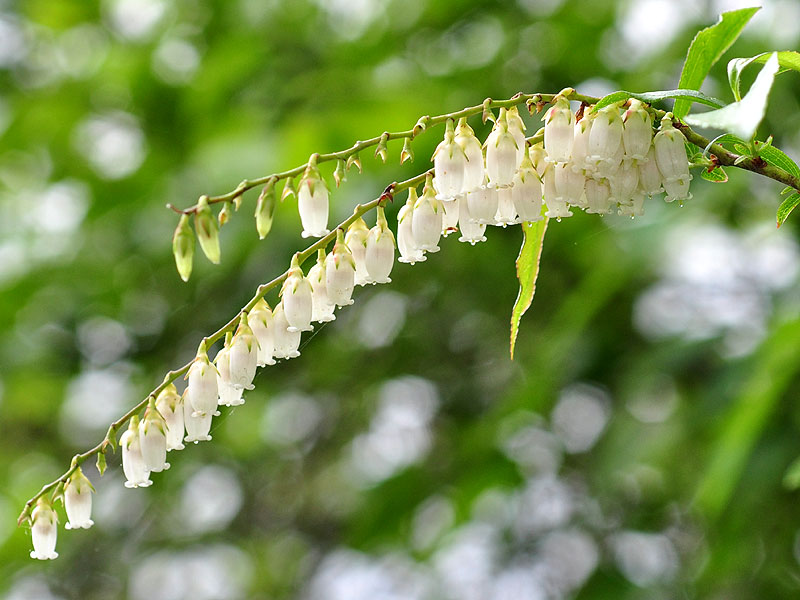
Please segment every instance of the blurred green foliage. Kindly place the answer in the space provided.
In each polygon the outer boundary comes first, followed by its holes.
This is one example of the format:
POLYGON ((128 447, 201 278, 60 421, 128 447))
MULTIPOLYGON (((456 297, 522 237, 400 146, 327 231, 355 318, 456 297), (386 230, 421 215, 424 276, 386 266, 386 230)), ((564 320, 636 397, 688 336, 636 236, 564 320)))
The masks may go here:
MULTIPOLYGON (((549 226, 534 303, 523 320, 514 363, 508 360, 508 321, 517 290, 514 262, 521 240, 520 228, 490 229, 487 242, 473 247, 449 238, 423 265, 396 265, 392 285, 358 290, 355 304, 304 341, 301 358, 262 371, 244 407, 226 411, 214 422, 213 441, 170 454, 171 469, 145 490, 123 490, 117 455, 103 478, 86 469, 97 488, 94 529, 59 533, 57 562, 30 561, 30 534, 13 523, 24 501, 66 468, 72 455, 97 442, 110 422, 193 355, 199 338, 229 319, 259 284, 284 270, 292 253, 303 245, 294 199, 278 206, 271 234, 260 243, 252 216, 258 191, 251 191, 222 232, 222 265, 197 257, 187 285, 175 273, 170 238, 178 219, 163 205, 189 206, 201 194, 225 193, 242 180, 298 165, 313 152, 337 150, 386 130, 411 127, 417 118, 524 91, 555 92, 569 85, 586 94, 673 89, 691 36, 737 2, 640 1, 306 0, 292 1, 33 0, 0 3, 0 590, 8 598, 490 598, 791 598, 800 592, 798 491, 783 487, 784 473, 800 453, 798 251, 794 219, 775 231, 779 184, 734 171, 727 185, 693 181, 694 199, 683 207, 652 203, 637 220, 580 214, 549 226)), ((702 90, 729 102, 724 64, 731 58, 797 47, 800 19, 796 2, 775 0, 766 6, 712 72, 702 90)), ((364 155, 364 175, 354 173, 333 195, 332 222, 342 220, 358 202, 375 198, 388 183, 424 170, 441 133, 434 131, 415 140, 416 162, 399 167, 400 147, 390 143, 390 166, 364 155)), ((800 81, 789 73, 777 80, 763 131, 796 160, 800 146, 800 81)), ((745 90, 758 69, 745 73, 745 90)))

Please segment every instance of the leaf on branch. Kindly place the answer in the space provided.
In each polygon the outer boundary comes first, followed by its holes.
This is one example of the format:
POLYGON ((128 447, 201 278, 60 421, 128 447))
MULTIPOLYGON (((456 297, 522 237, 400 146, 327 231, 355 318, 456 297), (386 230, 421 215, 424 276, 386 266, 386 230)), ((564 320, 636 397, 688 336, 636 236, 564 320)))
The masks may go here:
MULTIPOLYGON (((749 58, 736 58, 729 61, 727 69, 729 82, 732 92, 737 100, 741 99, 740 92, 740 80, 742 71, 749 65, 754 63, 765 64, 772 53, 766 52, 749 58)), ((800 72, 800 52, 794 51, 777 51, 780 68, 777 74, 781 74, 791 70, 800 72)))
POLYGON ((752 139, 764 116, 774 78, 778 68, 777 56, 773 53, 772 57, 766 63, 748 92, 741 101, 735 102, 717 110, 696 115, 686 116, 683 121, 693 126, 715 128, 731 132, 744 140, 752 139))
MULTIPOLYGON (((760 7, 753 7, 723 12, 716 24, 702 30, 695 36, 689 48, 679 82, 679 88, 699 90, 710 69, 736 40, 745 26, 760 7)), ((688 99, 677 99, 672 112, 675 116, 682 119, 688 114, 691 104, 688 99)))
POLYGON ((608 105, 624 101, 630 98, 635 98, 644 102, 650 103, 671 98, 684 99, 689 102, 696 102, 716 108, 720 108, 725 106, 724 102, 695 90, 687 89, 676 89, 641 93, 635 93, 622 90, 614 92, 605 96, 596 104, 592 110, 593 113, 602 108, 608 105))
POLYGON ((707 169, 703 169, 701 172, 701 177, 706 180, 717 183, 725 183, 729 180, 727 174, 723 168, 718 166, 714 168, 710 171, 707 169))
POLYGON ((765 146, 758 149, 758 155, 768 163, 787 172, 795 177, 800 178, 800 167, 787 155, 779 149, 771 145, 765 146))
POLYGON ((800 193, 796 192, 786 198, 780 205, 777 211, 776 217, 777 223, 777 227, 779 227, 784 223, 791 213, 800 203, 800 193))
POLYGON ((516 339, 518 334, 521 317, 531 305, 533 299, 543 244, 544 235, 547 229, 548 219, 535 222, 526 222, 522 224, 524 239, 516 264, 517 277, 520 283, 520 289, 512 311, 510 337, 510 354, 513 361, 516 339))

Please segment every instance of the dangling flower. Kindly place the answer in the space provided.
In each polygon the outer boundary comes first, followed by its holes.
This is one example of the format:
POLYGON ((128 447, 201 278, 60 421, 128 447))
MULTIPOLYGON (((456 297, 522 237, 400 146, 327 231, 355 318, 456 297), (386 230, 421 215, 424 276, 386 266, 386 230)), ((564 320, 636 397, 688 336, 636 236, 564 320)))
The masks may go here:
POLYGON ((645 198, 645 194, 641 192, 636 192, 633 197, 630 203, 626 204, 620 205, 618 212, 619 216, 631 216, 631 218, 644 215, 644 208, 643 206, 645 198))
POLYGON ((298 255, 294 254, 288 275, 280 291, 285 313, 290 330, 303 331, 309 331, 313 329, 311 325, 312 313, 312 288, 310 283, 304 275, 299 263, 298 255))
POLYGON ((273 313, 273 320, 275 347, 275 357, 288 359, 300 356, 299 347, 301 339, 301 333, 298 331, 290 331, 288 322, 286 319, 283 303, 279 301, 273 313))
POLYGON ((167 427, 164 417, 157 411, 154 398, 151 396, 143 419, 139 425, 140 448, 145 465, 149 472, 159 472, 168 469, 170 465, 166 462, 167 450, 167 427))
POLYGON ((184 433, 184 409, 182 405, 182 400, 174 384, 170 382, 158 395, 156 401, 156 408, 160 414, 164 417, 167 429, 167 450, 180 450, 184 449, 183 441, 184 433))
POLYGON ((383 206, 377 206, 377 223, 369 232, 366 249, 366 265, 371 283, 391 283, 390 275, 394 261, 395 239, 386 219, 383 206))
POLYGON ((58 557, 58 553, 55 552, 55 548, 57 539, 57 531, 58 517, 49 500, 44 497, 40 497, 37 501, 37 504, 32 513, 32 525, 31 529, 32 541, 34 550, 30 554, 31 558, 42 560, 51 560, 58 557))
POLYGON ((135 415, 131 418, 128 429, 121 436, 119 444, 122 450, 122 459, 123 471, 126 478, 125 487, 129 488, 144 487, 150 486, 152 482, 149 478, 150 471, 147 468, 141 450, 139 430, 139 417, 135 415))
POLYGON ((570 167, 574 172, 584 174, 583 172, 591 173, 596 168, 593 162, 588 159, 589 141, 591 130, 591 126, 594 119, 594 113, 585 113, 582 119, 575 124, 574 129, 574 135, 571 155, 569 163, 570 167))
POLYGON ((67 481, 64 490, 64 502, 68 521, 65 525, 66 529, 90 528, 94 523, 91 519, 92 495, 94 488, 89 480, 83 473, 80 467, 77 467, 67 481))
POLYGON ((420 249, 426 252, 435 252, 439 251, 438 243, 442 232, 443 212, 440 201, 436 199, 431 177, 429 174, 423 189, 423 194, 415 203, 412 220, 412 233, 420 249))
POLYGON ((512 202, 521 222, 532 222, 542 220, 541 212, 542 204, 542 187, 537 173, 531 161, 529 156, 526 152, 519 170, 515 176, 512 192, 512 202))
POLYGON ((547 154, 541 142, 531 145, 528 153, 530 160, 541 180, 542 180, 545 172, 549 166, 547 159, 547 154))
POLYGON ((302 237, 323 237, 329 233, 327 226, 329 207, 329 193, 327 185, 321 176, 316 164, 316 155, 312 155, 301 179, 297 193, 298 201, 298 208, 303 228, 302 237))
POLYGON ((337 239, 332 252, 326 257, 326 287, 329 300, 340 307, 354 303, 351 298, 354 286, 356 265, 351 252, 344 240, 344 234, 340 228, 337 232, 337 239))
POLYGON ((640 162, 646 160, 647 155, 653 139, 652 118, 649 112, 644 107, 644 103, 632 97, 629 108, 625 113, 623 119, 623 143, 625 150, 625 159, 640 162))
POLYGON ((209 434, 212 422, 213 413, 208 413, 201 415, 193 410, 184 393, 183 403, 184 411, 184 421, 186 432, 185 442, 198 444, 201 441, 209 441, 213 438, 209 434))
POLYGON ((570 205, 585 209, 586 201, 584 191, 586 179, 582 171, 575 171, 571 169, 569 163, 560 163, 555 166, 554 180, 558 196, 570 205))
POLYGON ((256 338, 258 345, 257 365, 261 367, 268 365, 274 365, 275 361, 273 357, 274 349, 274 343, 272 327, 273 316, 270 307, 264 299, 260 298, 252 309, 248 314, 248 323, 256 338))
POLYGON ((574 133, 574 115, 570 109, 569 100, 562 96, 558 96, 555 100, 552 107, 546 112, 544 119, 544 148, 547 154, 546 161, 551 162, 568 162, 571 156, 574 133))
POLYGON ((455 141, 462 149, 466 158, 466 163, 464 169, 464 177, 461 189, 461 193, 469 193, 483 187, 485 177, 484 160, 482 147, 473 130, 469 125, 465 117, 460 119, 456 131, 455 141))
POLYGON ((459 204, 456 199, 440 202, 443 210, 442 219, 442 236, 446 237, 451 233, 458 231, 459 215, 459 204))
POLYGON ((498 199, 498 207, 492 224, 506 228, 508 224, 514 224, 519 222, 516 210, 513 201, 513 188, 501 188, 496 191, 498 199))
POLYGON ((472 219, 479 224, 489 224, 494 222, 494 217, 497 212, 498 197, 497 190, 484 185, 481 188, 466 194, 466 201, 467 211, 472 219))
POLYGON ((258 353, 258 343, 252 330, 248 325, 247 314, 242 311, 237 329, 232 339, 230 349, 230 369, 231 383, 235 388, 249 390, 253 389, 252 382, 256 373, 258 353))
POLYGON ((549 218, 555 218, 559 219, 572 216, 573 213, 569 210, 565 197, 559 197, 555 183, 555 171, 556 165, 551 164, 546 170, 543 179, 543 198, 547 209, 545 216, 549 218))
POLYGON ((397 238, 397 243, 400 254, 399 262, 411 264, 418 262, 424 262, 426 258, 414 237, 412 223, 413 219, 414 207, 418 199, 416 187, 412 186, 409 190, 408 198, 405 204, 398 213, 397 238))
POLYGON ((662 177, 657 165, 654 148, 651 146, 648 152, 645 160, 638 165, 639 175, 639 187, 644 194, 651 196, 657 195, 664 191, 662 184, 662 177))
POLYGON ((591 178, 587 178, 585 191, 586 195, 587 203, 586 213, 593 214, 607 214, 611 210, 609 197, 610 191, 608 184, 603 180, 598 180, 591 178))
POLYGON ((589 135, 589 148, 588 159, 601 168, 604 163, 614 163, 622 143, 623 125, 618 106, 614 104, 605 107, 596 113, 589 135))
POLYGON ((624 158, 624 149, 622 144, 620 143, 615 154, 607 160, 600 162, 593 173, 594 177, 610 179, 616 176, 623 166, 624 158))
POLYGON ((318 251, 318 257, 316 262, 309 272, 307 278, 311 285, 312 289, 312 320, 316 322, 329 322, 335 320, 334 310, 335 306, 329 299, 327 294, 326 273, 326 252, 321 247, 318 251))
POLYGON ((509 130, 509 126, 506 109, 501 108, 499 116, 495 123, 493 128, 485 143, 486 155, 486 170, 490 186, 498 188, 509 187, 512 183, 517 167, 518 146, 513 134, 509 130))
POLYGON ((692 197, 689 191, 689 183, 692 177, 689 173, 688 162, 685 147, 685 139, 682 133, 673 126, 671 113, 667 113, 662 119, 659 131, 655 136, 653 144, 654 145, 656 162, 663 179, 663 184, 667 194, 665 201, 670 202, 676 200, 687 200, 692 197))
POLYGON ((202 342, 198 350, 197 355, 188 372, 187 398, 193 410, 201 415, 212 414, 216 411, 218 397, 217 376, 216 370, 210 362, 207 356, 205 342, 202 342))
POLYGON ((611 192, 610 201, 615 202, 621 205, 630 204, 638 187, 639 179, 639 170, 634 164, 624 165, 617 173, 615 177, 609 179, 610 188, 611 192))
MULTIPOLYGON (((223 406, 236 406, 244 404, 243 394, 244 388, 234 386, 231 378, 230 361, 230 354, 233 334, 229 331, 225 335, 225 341, 223 346, 218 352, 215 358, 215 364, 217 369, 218 395, 218 405, 223 406)), ((248 314, 248 323, 250 317, 248 314)))
POLYGON ((367 285, 370 282, 365 260, 366 254, 366 245, 369 229, 363 218, 359 217, 349 226, 345 237, 344 242, 351 253, 355 266, 355 271, 354 284, 361 286, 367 285))
POLYGON ((447 119, 444 139, 437 147, 433 155, 435 179, 439 195, 436 197, 442 200, 451 199, 462 193, 467 157, 464 150, 455 140, 454 121, 451 119, 447 119))
POLYGON ((457 200, 460 205, 458 210, 459 218, 459 227, 461 234, 459 238, 459 242, 467 242, 474 246, 477 243, 486 241, 485 233, 486 225, 478 223, 470 214, 468 208, 466 198, 462 197, 457 200))
POLYGON ((517 148, 517 153, 515 165, 517 170, 520 167, 523 157, 527 152, 527 146, 525 134, 526 127, 519 113, 517 106, 513 106, 507 109, 507 118, 509 131, 514 138, 517 148))

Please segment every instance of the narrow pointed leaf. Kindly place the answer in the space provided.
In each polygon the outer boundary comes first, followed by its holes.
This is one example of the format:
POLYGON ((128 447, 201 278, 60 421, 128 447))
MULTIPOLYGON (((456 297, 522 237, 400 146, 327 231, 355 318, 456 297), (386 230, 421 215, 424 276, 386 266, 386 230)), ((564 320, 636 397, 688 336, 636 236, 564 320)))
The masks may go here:
POLYGON ((790 214, 800 203, 800 193, 795 192, 789 196, 782 202, 777 211, 776 217, 777 223, 777 227, 780 227, 786 220, 790 214))
POLYGON ((513 361, 516 340, 522 316, 530 306, 534 297, 536 281, 538 274, 544 236, 547 228, 548 218, 535 222, 527 222, 522 225, 524 237, 522 246, 516 262, 517 277, 520 283, 520 289, 512 311, 510 338, 510 354, 513 361))
POLYGON ((690 103, 694 102, 717 108, 725 106, 724 102, 698 91, 689 89, 675 89, 641 93, 630 92, 622 90, 614 92, 605 96, 596 104, 592 110, 594 112, 608 105, 623 101, 629 98, 635 98, 644 102, 650 103, 670 98, 683 99, 690 103))
POLYGON ((726 172, 721 167, 717 167, 709 171, 706 169, 701 170, 701 177, 706 180, 717 183, 724 183, 728 181, 728 177, 726 172))
POLYGON ((792 159, 782 151, 771 145, 769 146, 762 146, 758 151, 758 155, 768 163, 779 168, 796 177, 800 178, 800 169, 793 159, 792 159))
MULTIPOLYGON (((760 7, 753 7, 740 9, 722 13, 717 23, 698 32, 690 45, 682 71, 678 88, 687 89, 699 90, 712 66, 717 62, 738 37, 745 26, 760 7)), ((681 119, 687 115, 692 104, 686 99, 677 99, 673 111, 674 115, 681 119)))
MULTIPOLYGON (((729 83, 736 99, 737 100, 741 99, 740 92, 740 86, 741 74, 744 69, 751 64, 757 63, 762 64, 766 63, 772 53, 767 52, 748 58, 735 58, 728 62, 728 73, 729 83)), ((794 51, 779 51, 777 54, 780 68, 778 74, 784 73, 791 70, 800 72, 800 52, 794 51)))

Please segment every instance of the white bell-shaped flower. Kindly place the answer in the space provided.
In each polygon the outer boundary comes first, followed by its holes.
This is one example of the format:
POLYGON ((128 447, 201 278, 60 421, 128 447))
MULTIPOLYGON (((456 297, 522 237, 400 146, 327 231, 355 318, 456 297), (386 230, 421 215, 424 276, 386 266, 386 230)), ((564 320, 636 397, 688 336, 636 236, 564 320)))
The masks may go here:
POLYGON ((644 104, 639 100, 632 98, 628 109, 625 113, 623 119, 623 143, 625 151, 625 159, 638 162, 646 160, 653 138, 652 118, 649 112, 644 108, 644 104))
POLYGON ((576 172, 571 169, 568 163, 559 163, 555 165, 554 174, 554 182, 556 189, 556 200, 565 202, 573 206, 582 207, 585 202, 584 196, 585 178, 581 171, 576 172))
POLYGON ((299 263, 298 257, 296 253, 292 259, 291 266, 280 292, 280 296, 282 300, 287 321, 291 330, 301 331, 309 331, 313 329, 311 322, 313 312, 312 289, 311 284, 304 275, 299 263))
POLYGON ((167 452, 167 426, 164 418, 156 409, 155 400, 151 397, 143 419, 139 425, 140 449, 147 470, 151 472, 159 472, 168 469, 170 465, 166 462, 167 452))
POLYGON ((466 163, 464 169, 464 176, 461 189, 461 193, 470 193, 484 186, 485 174, 484 159, 482 147, 480 142, 475 135, 473 130, 468 124, 466 118, 461 118, 456 129, 455 141, 461 148, 466 158, 466 163))
POLYGON ((459 215, 459 204, 457 199, 443 201, 441 204, 443 210, 442 221, 442 237, 446 237, 452 233, 458 231, 459 215))
POLYGON ((509 131, 514 138, 517 146, 516 166, 517 170, 520 167, 523 157, 527 152, 527 145, 525 133, 526 127, 521 117, 517 106, 513 106, 507 109, 507 119, 509 127, 509 131))
POLYGON ((93 487, 90 481, 86 477, 78 466, 67 481, 64 490, 64 502, 68 521, 65 525, 65 529, 77 529, 81 528, 86 529, 90 528, 93 524, 91 517, 93 487))
POLYGON ((246 313, 241 313, 240 321, 236 332, 233 336, 230 347, 230 374, 231 382, 235 388, 249 390, 253 389, 252 382, 256 374, 258 353, 258 342, 252 330, 248 324, 246 313))
POLYGON ((300 356, 299 347, 301 339, 301 333, 298 331, 290 331, 288 323, 286 319, 283 305, 279 302, 276 306, 273 315, 273 319, 275 346, 275 356, 278 358, 290 359, 300 356))
MULTIPOLYGON (((232 381, 230 367, 230 357, 232 338, 232 334, 229 330, 225 336, 225 342, 223 346, 217 354, 214 361, 217 369, 218 374, 217 378, 218 384, 218 404, 221 406, 236 406, 244 404, 243 392, 244 388, 234 386, 232 381)), ((213 416, 219 415, 219 411, 216 411, 213 416)), ((250 315, 248 315, 248 323, 250 320, 250 315)))
POLYGON ((423 190, 423 194, 417 201, 414 207, 412 219, 412 233, 420 249, 426 252, 435 252, 439 251, 438 243, 441 236, 443 220, 443 209, 440 201, 436 199, 431 177, 428 176, 423 190))
POLYGON ((490 187, 503 188, 512 185, 514 175, 517 169, 518 146, 514 136, 509 130, 506 109, 500 109, 500 115, 496 121, 493 128, 484 145, 486 153, 486 171, 490 187))
POLYGON ((369 276, 366 267, 366 246, 369 229, 363 218, 359 217, 350 225, 344 238, 344 242, 351 253, 355 266, 354 285, 363 286, 370 284, 369 276))
POLYGON ((316 322, 329 322, 335 320, 334 310, 335 306, 329 299, 327 294, 326 259, 326 254, 324 249, 319 249, 316 263, 309 271, 307 279, 311 283, 312 291, 312 320, 316 322))
POLYGON ((571 156, 574 134, 575 117, 570 108, 569 102, 564 96, 560 96, 555 99, 552 107, 546 113, 544 119, 544 148, 547 154, 546 161, 551 162, 568 162, 571 156))
POLYGON ((655 158, 655 149, 651 146, 644 161, 639 163, 638 167, 639 173, 639 187, 642 192, 649 196, 654 196, 659 194, 664 191, 662 183, 662 177, 655 158))
POLYGON ((580 121, 576 122, 574 129, 574 136, 571 156, 568 164, 573 171, 583 174, 586 172, 590 173, 596 169, 595 165, 592 161, 588 160, 589 146, 589 139, 591 132, 591 127, 594 117, 594 113, 586 113, 580 121))
POLYGON ((688 161, 685 148, 685 138, 682 133, 673 126, 671 113, 667 113, 662 119, 659 131, 655 136, 653 142, 657 166, 662 176, 662 182, 667 195, 665 200, 669 202, 676 200, 684 200, 692 198, 689 192, 689 182, 693 177, 689 174, 688 161))
POLYGON ((542 143, 540 142, 531 146, 528 153, 531 161, 541 181, 544 174, 550 163, 547 160, 547 154, 542 143))
POLYGON ((119 445, 122 451, 122 461, 123 471, 126 478, 125 487, 129 488, 144 487, 150 486, 152 482, 149 478, 150 471, 148 470, 142 454, 141 449, 139 430, 139 416, 133 416, 129 424, 129 428, 124 432, 120 439, 119 445))
POLYGON ((513 202, 513 188, 508 187, 496 190, 498 201, 498 207, 492 224, 498 226, 506 227, 511 224, 519 223, 516 209, 513 202))
POLYGON ((615 163, 622 144, 623 125, 618 106, 614 104, 603 108, 595 114, 589 134, 588 160, 597 165, 598 169, 603 168, 604 164, 615 163))
POLYGON ((394 262, 395 239, 386 219, 383 206, 377 206, 377 223, 370 231, 367 241, 366 254, 366 262, 367 270, 371 282, 378 284, 391 282, 390 275, 394 262))
POLYGON ((609 159, 601 162, 596 166, 596 170, 592 173, 595 177, 608 179, 614 177, 622 167, 624 162, 624 148, 621 143, 618 147, 617 152, 609 159))
POLYGON ((497 212, 498 194, 496 188, 490 188, 484 185, 480 188, 472 192, 468 192, 466 195, 467 210, 472 220, 479 224, 489 224, 494 222, 494 217, 497 212))
POLYGON ((58 517, 49 500, 40 496, 32 513, 32 522, 31 531, 33 550, 30 554, 31 558, 42 560, 51 560, 57 558, 58 554, 55 550, 57 538, 57 531, 58 517))
POLYGON ((467 157, 463 149, 455 140, 454 120, 449 118, 446 122, 446 129, 444 139, 437 147, 432 158, 434 165, 434 174, 436 182, 436 187, 439 193, 438 198, 442 200, 448 200, 454 198, 462 193, 467 157))
POLYGON ((619 216, 629 216, 633 218, 636 216, 644 216, 644 206, 645 194, 641 192, 636 192, 632 198, 631 202, 620 206, 618 212, 619 216))
POLYGON ((542 206, 542 186, 537 173, 527 152, 515 177, 512 192, 512 199, 515 210, 521 222, 532 222, 542 220, 541 212, 542 206))
POLYGON ((413 218, 414 208, 418 199, 416 187, 412 186, 409 190, 408 198, 405 204, 398 213, 397 238, 397 243, 400 256, 398 262, 412 264, 425 261, 426 257, 413 235, 413 218))
POLYGON ((555 180, 555 169, 557 165, 552 165, 545 171, 543 179, 543 198, 547 209, 545 216, 549 218, 555 218, 559 220, 562 218, 569 217, 573 214, 569 209, 565 197, 560 197, 556 189, 555 180))
POLYGON ((301 179, 297 192, 299 214, 303 228, 302 237, 323 237, 329 233, 327 226, 329 207, 329 190, 316 165, 316 154, 309 161, 308 165, 301 179))
POLYGON ((186 432, 185 442, 198 444, 201 441, 210 441, 212 437, 210 433, 213 415, 212 413, 208 413, 201 415, 192 410, 190 404, 184 396, 183 402, 184 410, 184 421, 186 432))
POLYGON ((460 204, 458 212, 459 216, 459 229, 461 234, 458 240, 473 245, 477 243, 486 241, 485 233, 486 225, 479 223, 470 215, 467 204, 467 199, 463 197, 457 200, 460 204))
MULTIPOLYGON (((274 343, 272 327, 273 318, 271 309, 264 299, 260 298, 252 309, 248 314, 248 324, 253 332, 258 343, 258 347, 257 366, 262 367, 268 365, 275 365, 274 355, 274 343)), ((221 367, 217 365, 218 370, 221 367)))
POLYGON ((205 343, 201 343, 197 355, 188 372, 187 398, 193 410, 201 415, 215 413, 218 402, 217 371, 210 362, 206 353, 205 343))
POLYGON ((167 450, 180 450, 184 449, 183 441, 184 433, 184 411, 182 398, 177 392, 176 386, 170 382, 158 395, 156 401, 156 407, 159 412, 165 419, 167 430, 167 450))
POLYGON ((638 187, 639 181, 639 169, 632 163, 621 167, 617 172, 614 177, 609 179, 610 190, 611 192, 610 201, 623 205, 630 204, 638 187))
POLYGON ((590 214, 606 214, 611 211, 610 194, 610 189, 606 180, 599 180, 592 178, 587 178, 585 189, 587 204, 586 212, 590 214))
POLYGON ((326 287, 329 300, 340 307, 353 304, 351 297, 353 292, 355 279, 355 262, 351 252, 344 240, 342 231, 340 228, 337 232, 337 239, 332 252, 326 257, 326 287))

